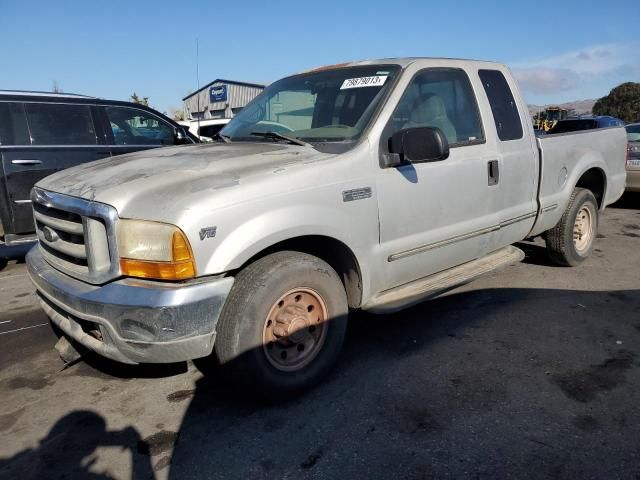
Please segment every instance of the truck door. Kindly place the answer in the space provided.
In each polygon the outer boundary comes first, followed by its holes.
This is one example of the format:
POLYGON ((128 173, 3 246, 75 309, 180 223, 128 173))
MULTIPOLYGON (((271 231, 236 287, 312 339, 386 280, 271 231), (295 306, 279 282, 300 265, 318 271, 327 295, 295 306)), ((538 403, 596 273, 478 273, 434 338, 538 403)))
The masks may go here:
POLYGON ((537 192, 539 173, 538 151, 527 109, 517 107, 526 105, 522 98, 513 96, 518 92, 514 85, 510 85, 505 75, 500 70, 479 70, 478 74, 492 114, 493 122, 486 120, 487 133, 497 139, 496 147, 497 153, 493 167, 495 186, 498 193, 497 206, 500 216, 500 229, 494 236, 497 248, 522 240, 531 231, 537 214, 537 192))
POLYGON ((494 144, 486 141, 475 94, 466 71, 452 68, 436 68, 419 71, 408 84, 382 135, 380 151, 384 152, 386 142, 394 132, 404 128, 431 126, 441 128, 450 145, 450 156, 443 161, 409 164, 394 168, 381 168, 377 176, 377 182, 380 222, 380 241, 387 274, 386 284, 388 288, 458 265, 482 256, 493 249, 493 233, 499 224, 497 191, 489 180, 487 166, 496 156, 494 144))

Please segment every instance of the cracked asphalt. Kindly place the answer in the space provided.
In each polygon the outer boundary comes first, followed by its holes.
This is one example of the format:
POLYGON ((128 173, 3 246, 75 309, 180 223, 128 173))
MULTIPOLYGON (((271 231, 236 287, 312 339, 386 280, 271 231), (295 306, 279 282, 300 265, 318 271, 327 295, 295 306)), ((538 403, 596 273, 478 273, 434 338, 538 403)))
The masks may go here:
POLYGON ((216 372, 204 377, 192 363, 135 367, 119 365, 91 356, 65 370, 52 347, 56 340, 38 306, 23 263, 12 259, 0 272, 0 478, 76 478, 275 479, 570 478, 640 478, 640 195, 627 195, 603 215, 594 255, 578 268, 553 267, 547 261, 540 241, 519 244, 527 254, 525 262, 489 275, 435 300, 392 315, 354 314, 344 352, 333 374, 315 389, 286 403, 268 404, 256 397, 232 392, 216 372))

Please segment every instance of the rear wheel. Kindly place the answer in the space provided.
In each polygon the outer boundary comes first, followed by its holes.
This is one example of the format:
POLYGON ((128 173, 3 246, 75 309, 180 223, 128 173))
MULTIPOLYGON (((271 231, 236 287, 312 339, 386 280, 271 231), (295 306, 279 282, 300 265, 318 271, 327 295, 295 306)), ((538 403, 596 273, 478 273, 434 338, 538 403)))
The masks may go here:
POLYGON ((297 252, 277 252, 252 263, 238 274, 219 320, 214 352, 218 362, 232 375, 232 379, 272 396, 282 396, 302 390, 318 382, 329 370, 336 360, 341 349, 347 325, 348 306, 345 290, 337 274, 327 263, 310 255, 297 252))
POLYGON ((583 262, 592 252, 598 228, 598 206, 593 193, 589 190, 581 188, 575 188, 572 194, 568 205, 561 219, 554 228, 546 232, 545 238, 550 257, 555 263, 564 266, 576 266, 583 262))

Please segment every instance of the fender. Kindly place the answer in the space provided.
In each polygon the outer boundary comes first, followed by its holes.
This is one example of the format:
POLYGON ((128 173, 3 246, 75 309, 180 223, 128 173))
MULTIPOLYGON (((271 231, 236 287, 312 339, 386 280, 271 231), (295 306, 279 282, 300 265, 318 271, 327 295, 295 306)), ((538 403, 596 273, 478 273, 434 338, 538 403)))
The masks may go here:
MULTIPOLYGON (((362 279, 363 295, 369 290, 369 280, 371 276, 368 260, 373 253, 366 250, 377 242, 369 242, 369 246, 365 243, 366 239, 377 238, 378 232, 377 222, 368 221, 369 215, 352 215, 349 210, 313 205, 300 204, 261 211, 252 217, 235 211, 233 226, 236 227, 226 233, 224 225, 218 226, 216 247, 211 253, 203 269, 202 274, 215 274, 239 269, 254 256, 280 242, 308 235, 326 236, 339 241, 348 247, 354 255, 359 265, 362 279), (237 224, 237 218, 247 218, 242 224, 237 224), (361 232, 356 238, 349 232, 361 232)), ((375 204, 370 202, 374 209, 375 204)))

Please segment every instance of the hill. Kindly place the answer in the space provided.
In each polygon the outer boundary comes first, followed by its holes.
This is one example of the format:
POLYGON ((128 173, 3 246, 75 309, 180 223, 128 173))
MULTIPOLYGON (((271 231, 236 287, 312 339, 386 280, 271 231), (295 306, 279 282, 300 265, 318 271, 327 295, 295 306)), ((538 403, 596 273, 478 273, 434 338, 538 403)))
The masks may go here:
MULTIPOLYGON (((575 114, 591 114, 592 108, 596 101, 596 99, 587 99, 585 100, 580 100, 558 104, 553 104, 553 106, 559 106, 568 110, 575 110, 575 114)), ((552 105, 550 104, 542 106, 536 105, 528 105, 530 114, 533 116, 540 111, 544 110, 547 107, 552 105)))

